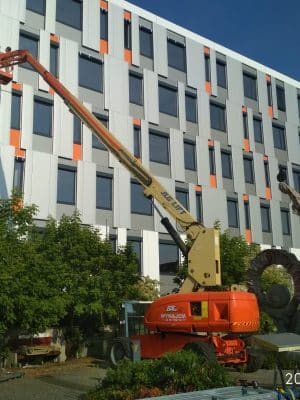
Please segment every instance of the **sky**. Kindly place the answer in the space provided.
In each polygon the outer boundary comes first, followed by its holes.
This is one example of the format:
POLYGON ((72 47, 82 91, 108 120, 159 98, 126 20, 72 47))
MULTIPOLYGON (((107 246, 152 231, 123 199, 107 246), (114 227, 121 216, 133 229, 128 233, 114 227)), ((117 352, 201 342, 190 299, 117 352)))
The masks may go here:
POLYGON ((127 0, 138 6, 192 31, 202 36, 267 66, 290 77, 300 81, 300 0, 252 0, 246 1, 230 0, 127 0))

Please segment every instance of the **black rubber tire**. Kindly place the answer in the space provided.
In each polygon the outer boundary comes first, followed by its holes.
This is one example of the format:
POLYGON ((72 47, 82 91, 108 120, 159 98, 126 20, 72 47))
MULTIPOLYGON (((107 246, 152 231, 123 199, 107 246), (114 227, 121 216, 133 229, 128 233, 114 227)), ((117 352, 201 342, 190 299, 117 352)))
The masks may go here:
POLYGON ((215 351, 214 346, 210 343, 206 342, 202 342, 198 341, 200 342, 193 342, 189 343, 184 346, 183 350, 196 352, 195 353, 203 355, 206 360, 210 362, 216 362, 217 360, 215 351))
POLYGON ((262 368, 264 361, 265 357, 262 355, 256 354, 258 355, 251 355, 250 353, 249 358, 249 359, 246 365, 245 372, 255 372, 262 368))
POLYGON ((109 361, 112 365, 116 365, 119 361, 126 359, 133 360, 133 355, 131 343, 130 339, 125 337, 116 337, 118 338, 114 338, 109 348, 108 357, 109 361))

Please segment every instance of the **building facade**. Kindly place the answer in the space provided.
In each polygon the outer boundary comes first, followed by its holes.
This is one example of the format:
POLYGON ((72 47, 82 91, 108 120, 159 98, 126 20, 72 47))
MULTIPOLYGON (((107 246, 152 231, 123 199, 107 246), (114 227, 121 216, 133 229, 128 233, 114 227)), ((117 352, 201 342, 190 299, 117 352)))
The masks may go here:
MULTIPOLYGON (((38 60, 67 86, 161 182, 202 224, 211 227, 217 219, 223 229, 229 228, 232 234, 245 236, 248 241, 261 244, 263 248, 273 246, 287 248, 300 256, 300 218, 293 214, 287 197, 279 192, 276 177, 279 166, 287 171, 289 183, 300 192, 300 83, 204 38, 122 0, 0 0, 0 44, 2 52, 8 45, 13 49, 29 49, 38 60)), ((14 68, 14 83, 1 88, 0 123, 0 197, 7 198, 14 186, 22 189, 25 203, 38 205, 37 223, 42 227, 49 215, 57 219, 78 209, 84 223, 98 227, 103 236, 119 246, 131 241, 141 264, 141 274, 161 281, 162 293, 168 290, 180 256, 177 248, 160 223, 160 218, 150 201, 143 196, 143 189, 105 148, 99 139, 73 115, 62 101, 28 64, 14 68)))

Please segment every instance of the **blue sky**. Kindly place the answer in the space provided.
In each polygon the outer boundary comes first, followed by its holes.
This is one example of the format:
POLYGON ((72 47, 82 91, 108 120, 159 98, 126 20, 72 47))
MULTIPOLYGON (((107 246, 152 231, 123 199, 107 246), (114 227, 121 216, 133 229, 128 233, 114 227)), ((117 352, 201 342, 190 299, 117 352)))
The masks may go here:
POLYGON ((132 3, 216 42, 239 53, 300 81, 300 0, 253 0, 247 1, 225 0, 128 0, 132 3))

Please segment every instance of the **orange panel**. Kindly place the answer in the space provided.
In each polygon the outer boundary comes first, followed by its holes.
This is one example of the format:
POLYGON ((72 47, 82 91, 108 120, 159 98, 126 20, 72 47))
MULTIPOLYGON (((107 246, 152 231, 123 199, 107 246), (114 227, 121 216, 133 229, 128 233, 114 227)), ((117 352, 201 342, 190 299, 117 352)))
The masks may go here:
POLYGON ((100 42, 100 53, 104 54, 108 54, 108 41, 103 39, 101 39, 100 42))
POLYGON ((105 10, 108 10, 108 5, 107 1, 103 0, 100 0, 100 7, 105 10))
POLYGON ((23 158, 23 160, 26 156, 26 151, 21 149, 17 149, 16 147, 15 151, 15 155, 16 157, 23 158))
POLYGON ((132 51, 128 49, 124 49, 124 59, 128 64, 132 64, 132 51))
POLYGON ((59 43, 60 41, 59 36, 52 34, 50 34, 50 41, 56 43, 60 44, 59 43))
POLYGON ((205 84, 205 89, 208 94, 211 95, 212 90, 211 87, 211 82, 206 81, 205 84))
POLYGON ((210 175, 210 186, 213 188, 217 188, 217 184, 216 175, 210 175))
POLYGON ((130 12, 126 10, 124 12, 124 19, 129 20, 130 22, 131 18, 131 12, 130 12))
POLYGON ((272 119, 273 117, 273 107, 272 106, 268 106, 268 114, 272 119))
POLYGON ((242 111, 243 113, 247 113, 247 107, 246 106, 242 106, 242 111))
POLYGON ((21 136, 20 130, 15 129, 11 129, 10 132, 10 145, 16 147, 16 148, 20 148, 20 134, 21 136))
POLYGON ((245 138, 244 141, 243 147, 246 152, 249 152, 250 150, 250 146, 249 139, 245 138))
POLYGON ((137 126, 141 126, 141 120, 138 118, 133 118, 133 125, 137 126))
POLYGON ((73 160, 76 160, 77 161, 82 159, 82 145, 80 144, 73 144, 73 160))
POLYGON ((209 55, 210 54, 210 50, 209 47, 204 46, 204 54, 209 55))
POLYGON ((214 146, 214 140, 210 139, 208 139, 208 145, 210 146, 214 146))
POLYGON ((202 187, 199 185, 195 185, 195 187, 194 187, 196 192, 201 192, 202 191, 202 187))
POLYGON ((266 81, 270 81, 269 82, 271 81, 271 76, 267 74, 266 75, 266 81))
POLYGON ((53 96, 54 92, 54 91, 52 87, 49 87, 49 90, 48 90, 50 94, 52 94, 53 96))
POLYGON ((12 89, 16 91, 22 91, 23 89, 23 85, 21 83, 13 82, 12 83, 12 89))
POLYGON ((243 194, 243 199, 244 201, 248 201, 249 199, 249 195, 247 194, 243 194))
POLYGON ((266 187, 266 198, 267 200, 271 200, 272 199, 272 195, 271 188, 270 187, 266 187))
POLYGON ((252 236, 251 231, 250 229, 246 229, 245 236, 246 240, 248 243, 252 243, 252 236))
POLYGON ((263 155, 263 160, 268 160, 268 156, 267 155, 263 155))

